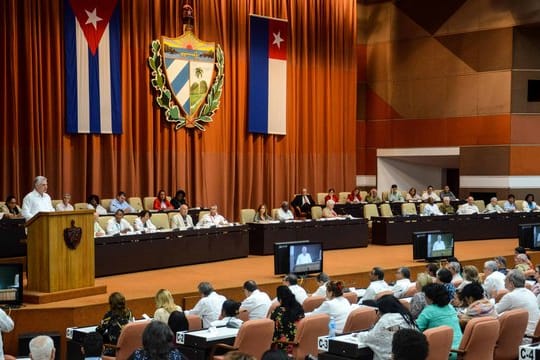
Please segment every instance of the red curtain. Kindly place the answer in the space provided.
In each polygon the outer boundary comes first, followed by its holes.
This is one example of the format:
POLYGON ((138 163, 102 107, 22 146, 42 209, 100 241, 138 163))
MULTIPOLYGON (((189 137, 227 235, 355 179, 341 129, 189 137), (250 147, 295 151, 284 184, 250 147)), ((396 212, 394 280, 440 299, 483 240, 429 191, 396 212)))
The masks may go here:
POLYGON ((313 193, 324 191, 330 186, 344 192, 355 185, 356 39, 356 0, 350 0, 194 0, 195 32, 202 40, 220 43, 225 53, 225 82, 220 108, 206 132, 178 130, 165 121, 163 114, 155 104, 147 59, 150 55, 150 42, 162 35, 174 37, 182 33, 182 0, 121 0, 123 135, 70 135, 65 133, 65 122, 63 18, 64 2, 44 0, 7 0, 0 3, 0 22, 2 41, 0 64, 3 99, 0 141, 0 157, 2 172, 0 200, 12 193, 20 199, 32 188, 32 180, 37 174, 49 177, 49 192, 52 198, 61 198, 62 192, 71 192, 74 202, 83 202, 88 194, 97 193, 103 198, 110 198, 120 189, 132 196, 151 196, 163 187, 170 195, 180 188, 186 189, 190 206, 208 206, 215 202, 229 219, 238 219, 239 208, 253 208, 263 201, 273 208, 306 185, 313 193), (250 13, 288 19, 290 30, 288 66, 287 136, 266 136, 247 133, 247 87, 249 44, 249 17, 250 13))

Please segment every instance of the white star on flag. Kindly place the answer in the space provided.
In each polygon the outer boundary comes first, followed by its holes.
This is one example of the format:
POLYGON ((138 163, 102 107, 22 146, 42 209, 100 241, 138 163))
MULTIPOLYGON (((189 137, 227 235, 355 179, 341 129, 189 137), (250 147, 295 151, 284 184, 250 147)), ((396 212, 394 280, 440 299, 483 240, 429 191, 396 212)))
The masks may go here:
POLYGON ((274 33, 273 32, 274 40, 272 44, 273 45, 277 45, 279 49, 280 47, 281 42, 284 42, 284 39, 281 38, 280 33, 281 32, 276 33, 278 34, 274 33))
POLYGON ((91 23, 97 31, 97 22, 104 20, 98 16, 97 15, 96 8, 93 8, 95 9, 91 12, 85 9, 86 15, 87 13, 88 18, 85 24, 89 24, 91 23))

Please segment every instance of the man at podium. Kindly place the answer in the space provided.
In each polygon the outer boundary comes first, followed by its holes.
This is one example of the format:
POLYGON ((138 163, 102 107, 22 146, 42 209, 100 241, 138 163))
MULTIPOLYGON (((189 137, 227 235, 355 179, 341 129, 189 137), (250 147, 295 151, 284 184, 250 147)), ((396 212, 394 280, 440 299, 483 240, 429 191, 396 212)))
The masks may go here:
POLYGON ((37 176, 34 180, 34 190, 25 196, 23 200, 22 210, 22 214, 26 220, 30 219, 35 215, 40 212, 54 212, 51 199, 47 192, 48 185, 47 178, 43 176, 37 176))

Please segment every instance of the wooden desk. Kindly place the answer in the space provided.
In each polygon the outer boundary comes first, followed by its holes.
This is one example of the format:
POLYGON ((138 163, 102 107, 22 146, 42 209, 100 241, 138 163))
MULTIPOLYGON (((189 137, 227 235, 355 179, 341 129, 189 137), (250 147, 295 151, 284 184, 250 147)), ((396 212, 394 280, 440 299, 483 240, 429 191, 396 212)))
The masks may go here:
POLYGON ((26 242, 25 219, 12 219, 2 218, 0 221, 0 237, 2 244, 0 254, 0 258, 21 257, 26 255, 26 242))
POLYGON ((318 358, 322 360, 343 360, 347 359, 366 360, 372 360, 374 355, 372 350, 367 347, 358 347, 357 339, 350 334, 346 334, 342 335, 339 335, 333 338, 329 338, 326 336, 318 337, 318 348, 320 352, 318 358))
POLYGON ((218 327, 211 331, 207 329, 188 332, 176 332, 176 343, 179 350, 190 360, 208 360, 211 353, 212 348, 215 344, 222 343, 230 345, 233 345, 239 329, 236 329, 224 327, 218 327))

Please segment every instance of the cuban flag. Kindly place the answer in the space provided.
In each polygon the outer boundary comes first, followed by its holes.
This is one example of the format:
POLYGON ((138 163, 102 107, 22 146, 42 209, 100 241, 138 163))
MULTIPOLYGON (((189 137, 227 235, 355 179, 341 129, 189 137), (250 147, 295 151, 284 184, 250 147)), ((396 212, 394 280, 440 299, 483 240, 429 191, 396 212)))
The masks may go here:
POLYGON ((287 20, 250 15, 250 54, 249 77, 249 99, 248 128, 250 132, 258 133, 286 135, 287 65, 288 25, 287 20))
POLYGON ((120 11, 117 0, 65 0, 65 16, 64 20, 66 77, 66 121, 68 133, 87 133, 118 134, 122 133, 121 102, 120 33, 120 11))

